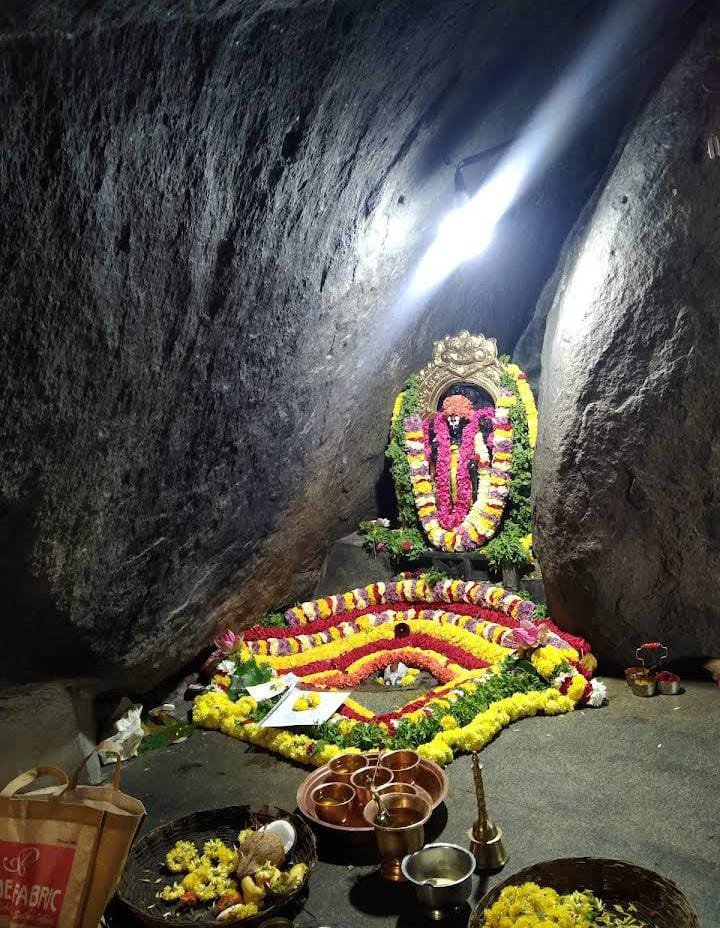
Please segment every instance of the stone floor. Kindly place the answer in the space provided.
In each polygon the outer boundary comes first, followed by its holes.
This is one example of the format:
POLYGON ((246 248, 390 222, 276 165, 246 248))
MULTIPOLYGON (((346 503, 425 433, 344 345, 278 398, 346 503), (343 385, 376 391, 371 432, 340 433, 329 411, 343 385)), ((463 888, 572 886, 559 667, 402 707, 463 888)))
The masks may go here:
MULTIPOLYGON (((587 855, 621 858, 651 868, 676 881, 696 908, 703 928, 720 926, 720 792, 717 781, 720 764, 720 691, 709 683, 690 683, 682 696, 641 699, 632 695, 623 681, 610 680, 610 704, 599 710, 578 711, 564 717, 524 719, 504 731, 482 754, 490 814, 503 827, 510 860, 502 875, 491 878, 489 886, 512 871, 546 858, 587 855)), ((306 770, 217 733, 198 732, 185 743, 132 760, 123 773, 123 788, 144 801, 148 811, 147 830, 196 809, 233 804, 272 802, 289 810, 295 807, 295 792, 306 770)), ((387 886, 377 877, 374 865, 341 860, 338 849, 320 846, 321 861, 312 876, 306 906, 294 921, 302 928, 317 925, 402 928, 422 921, 406 887, 387 886)), ((464 845, 475 813, 469 759, 463 756, 448 768, 450 785, 445 812, 434 817, 431 837, 464 845)), ((483 887, 477 877, 474 898, 481 896, 483 887)))

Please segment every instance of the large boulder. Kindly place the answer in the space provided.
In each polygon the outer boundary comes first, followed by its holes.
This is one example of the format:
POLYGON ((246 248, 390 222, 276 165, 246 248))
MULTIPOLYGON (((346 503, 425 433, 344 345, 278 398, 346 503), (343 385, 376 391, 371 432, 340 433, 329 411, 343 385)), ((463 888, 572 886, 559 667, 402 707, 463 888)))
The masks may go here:
MULTIPOLYGON (((586 120, 564 155, 499 230, 491 249, 420 306, 397 302, 402 283, 452 202, 452 161, 515 135, 598 23, 607 4, 509 0, 493 4, 427 0, 230 0, 191 4, 166 0, 115 3, 26 0, 4 4, 0 15, 2 131, 0 166, 0 363, 5 387, 0 412, 0 595, 4 617, 0 681, 95 676, 105 688, 146 689, 194 657, 221 623, 248 624, 265 610, 309 593, 328 544, 374 510, 393 395, 407 374, 429 360, 432 339, 466 327, 498 337, 502 351, 512 350, 572 223, 603 171, 624 126, 681 42, 695 0, 667 3, 609 59, 583 109, 586 120)), ((473 167, 465 172, 472 190, 482 173, 473 167)))
POLYGON ((606 666, 630 664, 636 647, 649 639, 668 644, 672 657, 688 659, 720 654, 720 298, 720 161, 708 159, 703 143, 709 131, 720 132, 719 99, 705 88, 719 89, 716 76, 707 71, 720 41, 718 22, 706 26, 659 88, 632 131, 583 237, 572 247, 548 321, 542 360, 540 434, 535 462, 536 544, 554 616, 563 625, 586 633, 606 666))

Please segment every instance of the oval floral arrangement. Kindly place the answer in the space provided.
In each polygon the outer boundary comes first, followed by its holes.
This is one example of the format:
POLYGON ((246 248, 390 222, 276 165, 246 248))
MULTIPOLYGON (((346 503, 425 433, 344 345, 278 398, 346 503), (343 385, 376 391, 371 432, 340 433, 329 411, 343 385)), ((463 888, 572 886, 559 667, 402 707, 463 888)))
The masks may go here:
POLYGON ((551 715, 568 712, 578 705, 601 706, 606 694, 604 685, 591 677, 596 664, 586 640, 563 633, 550 620, 538 617, 534 604, 493 584, 444 580, 434 584, 421 577, 379 584, 301 604, 285 613, 286 627, 255 626, 240 636, 228 631, 218 642, 221 660, 209 689, 194 700, 193 719, 197 724, 261 746, 299 762, 321 766, 343 751, 407 747, 440 764, 448 764, 456 753, 480 749, 511 721, 540 713, 551 715), (326 724, 283 730, 258 725, 279 697, 258 703, 242 690, 246 680, 291 672, 315 689, 353 688, 389 665, 399 663, 431 672, 440 685, 394 712, 375 714, 350 698, 326 724))

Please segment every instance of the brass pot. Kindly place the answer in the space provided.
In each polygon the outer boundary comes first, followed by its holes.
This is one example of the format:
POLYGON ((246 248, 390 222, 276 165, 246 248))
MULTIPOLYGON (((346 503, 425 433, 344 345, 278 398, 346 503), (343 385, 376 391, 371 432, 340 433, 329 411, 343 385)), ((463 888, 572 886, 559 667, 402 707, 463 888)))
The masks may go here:
POLYGON ((424 825, 430 817, 432 810, 430 804, 420 796, 398 793, 380 797, 383 813, 378 823, 379 806, 375 800, 368 803, 363 810, 365 821, 374 826, 379 850, 382 857, 381 873, 384 878, 395 881, 405 880, 401 865, 402 858, 420 849, 424 843, 424 825))

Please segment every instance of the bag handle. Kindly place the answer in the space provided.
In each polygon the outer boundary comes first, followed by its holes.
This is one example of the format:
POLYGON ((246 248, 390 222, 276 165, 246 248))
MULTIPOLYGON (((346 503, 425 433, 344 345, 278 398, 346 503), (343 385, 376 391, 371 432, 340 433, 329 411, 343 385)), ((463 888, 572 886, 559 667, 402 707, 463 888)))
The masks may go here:
POLYGON ((110 740, 99 745, 95 748, 83 759, 74 772, 70 780, 70 789, 73 790, 77 788, 80 774, 86 765, 89 759, 101 750, 104 753, 116 755, 116 760, 112 780, 112 785, 114 789, 119 790, 120 786, 121 762, 121 755, 110 740))
POLYGON ((52 765, 43 765, 24 772, 15 777, 0 793, 0 797, 11 798, 21 789, 31 784, 37 779, 42 776, 52 776, 59 780, 62 788, 66 788, 68 784, 68 778, 66 773, 62 769, 52 765))

